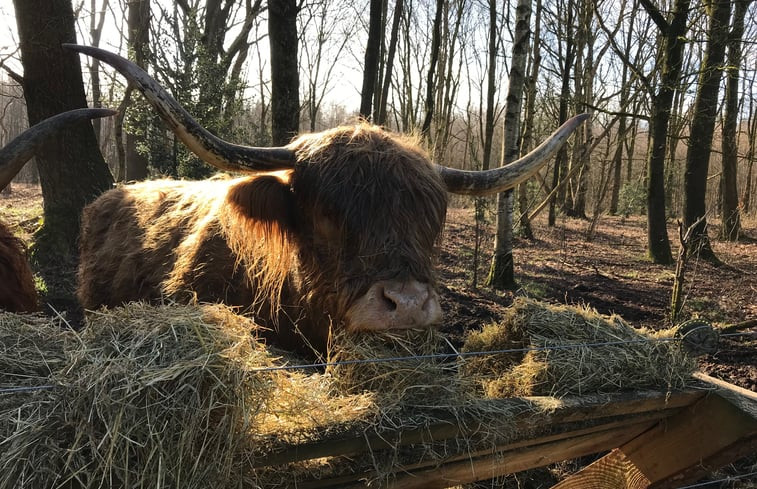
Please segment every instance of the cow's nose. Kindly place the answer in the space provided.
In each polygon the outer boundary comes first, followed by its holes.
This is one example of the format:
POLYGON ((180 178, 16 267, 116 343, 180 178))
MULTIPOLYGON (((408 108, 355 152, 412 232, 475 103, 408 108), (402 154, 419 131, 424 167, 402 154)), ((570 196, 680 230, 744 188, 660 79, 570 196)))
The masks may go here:
POLYGON ((381 281, 372 285, 366 294, 357 300, 347 313, 347 329, 358 331, 400 329, 425 327, 437 324, 442 320, 442 313, 437 292, 427 283, 411 280, 407 281, 381 281))

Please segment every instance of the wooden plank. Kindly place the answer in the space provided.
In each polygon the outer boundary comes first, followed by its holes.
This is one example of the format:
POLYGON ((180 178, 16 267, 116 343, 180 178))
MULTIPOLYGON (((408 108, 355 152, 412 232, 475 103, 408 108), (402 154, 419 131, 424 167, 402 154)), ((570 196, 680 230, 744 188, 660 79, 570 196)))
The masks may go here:
MULTIPOLYGON (((659 420, 670 415, 681 408, 671 411, 658 411, 651 413, 636 415, 594 426, 556 433, 551 435, 532 438, 469 453, 463 453, 445 458, 444 464, 481 458, 485 458, 495 453, 503 453, 533 446, 542 445, 568 439, 574 439, 580 436, 605 432, 612 429, 639 427, 639 431, 650 428, 659 420)), ((303 489, 312 489, 339 486, 371 477, 372 473, 365 472, 323 480, 302 482, 297 486, 303 489)), ((435 468, 439 466, 439 461, 431 460, 422 463, 412 464, 405 464, 397 468, 397 473, 409 473, 427 468, 435 468)), ((538 467, 539 461, 535 461, 532 468, 538 467)))
MULTIPOLYGON (((450 414, 447 418, 431 425, 409 430, 384 431, 379 434, 361 431, 348 436, 286 447, 280 451, 254 457, 254 467, 282 465, 286 463, 332 456, 350 455, 414 444, 445 440, 487 431, 487 427, 482 426, 480 419, 466 418, 462 422, 450 414)), ((603 419, 619 416, 631 416, 639 414, 677 409, 692 404, 705 394, 701 391, 683 391, 668 394, 654 391, 598 395, 562 399, 551 411, 537 415, 539 420, 548 430, 562 424, 593 421, 600 425, 603 419)), ((510 406, 524 425, 531 426, 534 422, 534 405, 542 405, 546 398, 521 398, 493 400, 489 402, 510 406)), ((513 421, 509 419, 502 422, 509 424, 513 421)), ((531 438, 525 443, 534 444, 531 438)))
POLYGON ((648 424, 642 424, 594 433, 506 452, 499 452, 483 457, 446 464, 440 467, 411 472, 400 476, 387 487, 394 489, 403 489, 444 488, 459 484, 464 484, 500 476, 604 451, 635 437, 648 428, 648 424))
POLYGON ((555 485, 551 489, 630 489, 647 489, 651 483, 626 456, 621 450, 614 449, 611 453, 589 465, 575 474, 555 485))
POLYGON ((602 488, 629 489, 676 487, 693 481, 742 455, 753 453, 757 444, 757 420, 752 414, 741 409, 739 404, 713 393, 675 415, 660 422, 650 430, 622 445, 614 452, 554 486, 553 489, 572 489, 577 488, 598 489, 602 488))

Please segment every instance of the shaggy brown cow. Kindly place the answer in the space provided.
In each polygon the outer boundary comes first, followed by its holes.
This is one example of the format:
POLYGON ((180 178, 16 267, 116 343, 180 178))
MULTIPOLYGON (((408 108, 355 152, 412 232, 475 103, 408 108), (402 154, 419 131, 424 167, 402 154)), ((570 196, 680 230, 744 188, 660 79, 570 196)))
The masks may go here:
POLYGON ((508 190, 533 174, 585 118, 581 116, 567 123, 533 153, 510 166, 486 172, 467 172, 433 165, 415 141, 364 123, 301 136, 283 148, 251 148, 228 144, 199 126, 177 102, 139 67, 115 55, 92 47, 68 46, 112 65, 143 92, 173 131, 202 159, 221 169, 255 175, 237 179, 219 178, 201 182, 159 181, 132 184, 108 192, 84 210, 78 295, 84 307, 113 306, 130 300, 172 298, 219 301, 243 307, 268 327, 270 340, 287 349, 325 351, 330 326, 359 331, 425 327, 439 323, 442 317, 433 262, 446 214, 447 192, 479 195, 508 190))
MULTIPOLYGON (((26 255, 26 248, 23 242, 12 234, 5 224, 0 221, 0 309, 13 312, 25 312, 37 310, 37 296, 32 273, 26 255)), ((51 137, 59 133, 62 127, 76 122, 115 114, 115 112, 107 109, 78 109, 51 117, 26 130, 0 150, 0 191, 6 187, 29 159, 34 155, 35 151, 51 137)))

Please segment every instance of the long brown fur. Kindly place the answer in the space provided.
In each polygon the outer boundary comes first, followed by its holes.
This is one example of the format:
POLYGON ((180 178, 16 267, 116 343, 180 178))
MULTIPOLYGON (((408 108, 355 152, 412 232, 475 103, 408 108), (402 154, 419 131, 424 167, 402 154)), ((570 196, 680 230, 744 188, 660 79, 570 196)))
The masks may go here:
POLYGON ((85 209, 82 222, 79 298, 85 308, 112 306, 132 300, 172 298, 218 301, 248 309, 261 322, 277 329, 272 338, 282 343, 302 343, 296 329, 317 349, 324 349, 329 326, 341 322, 349 305, 375 281, 408 277, 434 284, 433 256, 441 235, 447 203, 446 189, 417 143, 365 123, 299 137, 293 144, 299 159, 293 171, 235 179, 215 179, 198 183, 163 180, 129 185, 108 192, 85 209))
POLYGON ((33 276, 27 258, 26 248, 21 240, 13 236, 7 227, 0 221, 0 309, 12 312, 28 312, 37 310, 38 299, 33 276))

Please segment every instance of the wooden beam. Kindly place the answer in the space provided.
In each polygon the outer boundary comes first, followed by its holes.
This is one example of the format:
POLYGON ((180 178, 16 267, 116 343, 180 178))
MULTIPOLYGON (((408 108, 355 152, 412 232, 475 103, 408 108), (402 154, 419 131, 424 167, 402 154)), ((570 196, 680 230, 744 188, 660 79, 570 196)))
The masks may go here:
POLYGON ((552 489, 636 489, 677 487, 694 481, 741 456, 753 453, 757 445, 757 420, 755 416, 753 394, 749 390, 747 399, 738 395, 738 391, 721 385, 720 389, 673 416, 663 420, 651 429, 624 444, 619 445, 618 449, 556 485, 552 489))
POLYGON ((403 489, 444 488, 459 484, 464 484, 504 475, 604 451, 635 437, 648 428, 648 424, 619 428, 566 439, 507 452, 499 452, 483 457, 446 464, 439 467, 417 471, 401 475, 386 487, 394 489, 403 489))
MULTIPOLYGON (((654 391, 597 395, 563 399, 549 411, 540 411, 534 407, 544 402, 544 398, 535 397, 491 400, 491 404, 508 405, 521 425, 528 428, 530 436, 524 440, 528 444, 534 444, 533 439, 554 434, 546 430, 571 431, 572 427, 560 430, 560 426, 570 423, 589 422, 599 425, 609 418, 672 410, 690 405, 705 394, 700 391, 684 391, 667 394, 654 391), (534 424, 538 425, 534 431, 534 424)), ((315 442, 284 447, 280 451, 254 457, 254 467, 282 465, 286 463, 331 456, 350 455, 414 444, 427 443, 460 437, 468 437, 487 432, 491 427, 482 425, 481 419, 469 415, 462 421, 453 415, 447 415, 447 419, 442 419, 432 425, 409 429, 374 433, 361 430, 350 435, 342 433, 338 439, 326 439, 315 442)), ((507 426, 512 423, 512 418, 501 421, 507 426)))

